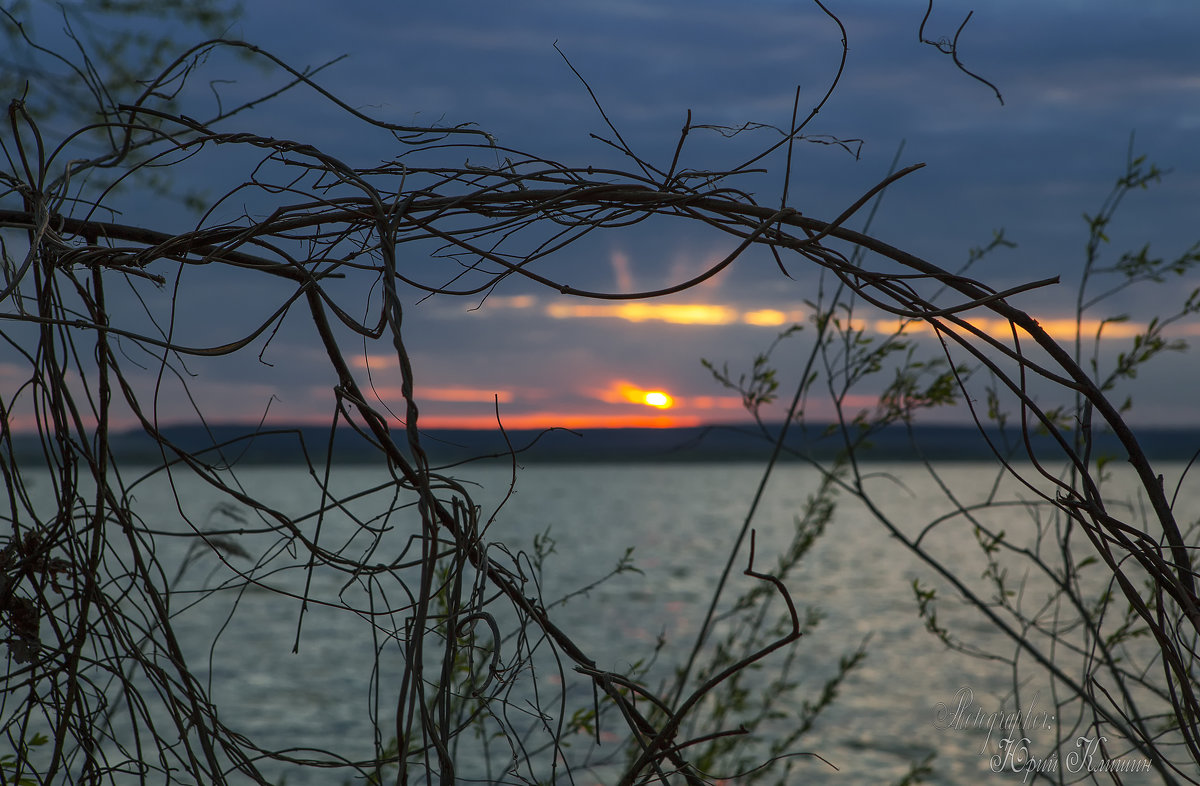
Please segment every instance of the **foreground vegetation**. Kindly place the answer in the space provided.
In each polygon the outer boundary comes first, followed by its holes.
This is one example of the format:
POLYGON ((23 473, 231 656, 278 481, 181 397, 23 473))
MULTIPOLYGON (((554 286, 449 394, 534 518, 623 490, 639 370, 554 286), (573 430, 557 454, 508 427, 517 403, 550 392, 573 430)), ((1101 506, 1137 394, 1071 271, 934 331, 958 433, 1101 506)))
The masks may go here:
MULTIPOLYGON (((863 506, 885 534, 927 566, 927 577, 906 588, 932 635, 949 647, 994 660, 1012 673, 1013 707, 1033 684, 1053 698, 1052 748, 1064 763, 1080 745, 1101 745, 1094 760, 1144 767, 1158 783, 1198 782, 1196 525, 1176 513, 1176 500, 1125 419, 1125 388, 1143 366, 1180 347, 1167 328, 1200 309, 1200 296, 1185 292, 1113 359, 1100 353, 1100 334, 1121 315, 1096 313, 1114 291, 1187 275, 1200 260, 1197 248, 1160 260, 1146 248, 1105 261, 1106 231, 1127 195, 1154 185, 1163 173, 1132 152, 1112 192, 1087 219, 1075 342, 1059 343, 1011 299, 1051 279, 999 291, 873 237, 865 211, 887 188, 919 168, 899 169, 824 221, 787 204, 761 205, 741 185, 747 172, 768 163, 784 185, 815 109, 743 166, 721 172, 685 166, 686 126, 668 162, 640 157, 612 126, 607 142, 632 162, 626 171, 567 165, 503 147, 479 128, 402 126, 374 119, 320 89, 312 77, 243 42, 216 40, 185 50, 123 96, 83 60, 69 62, 93 99, 95 116, 73 133, 50 135, 31 95, 10 103, 0 206, 4 260, 4 335, 24 381, 1 400, 5 446, 0 465, 7 494, 0 594, 9 660, 0 712, 6 743, 4 779, 21 783, 270 783, 281 770, 365 782, 568 782, 584 772, 611 783, 790 781, 814 759, 791 755, 867 655, 865 648, 830 654, 831 673, 816 689, 791 677, 797 654, 819 636, 820 611, 798 605, 791 581, 848 498, 863 506), (473 499, 470 465, 436 466, 420 421, 422 382, 413 366, 401 290, 474 297, 518 276, 569 298, 656 298, 687 289, 764 249, 788 271, 819 269, 808 324, 788 330, 739 372, 739 359, 706 361, 718 384, 736 390, 755 416, 777 400, 786 406, 783 429, 759 423, 771 446, 757 495, 733 531, 694 638, 651 646, 626 672, 606 669, 557 623, 563 599, 542 597, 540 578, 555 558, 552 538, 506 545, 492 528, 503 507, 485 510, 473 499), (298 621, 294 648, 319 633, 305 618, 330 613, 355 621, 371 661, 371 755, 265 746, 227 723, 201 670, 207 653, 185 650, 175 629, 181 605, 262 590, 298 621), (201 447, 179 444, 158 421, 160 396, 187 397, 192 366, 261 352, 284 318, 307 320, 333 395, 327 440, 349 427, 387 481, 348 488, 333 482, 332 450, 295 432, 280 435, 306 463, 298 511, 239 481, 235 460, 255 433, 201 447), (233 124, 240 107, 181 107, 182 86, 224 56, 247 58, 374 133, 390 136, 405 151, 386 163, 348 163, 302 139, 276 139, 233 124), (964 406, 991 442, 998 483, 980 497, 942 482, 936 463, 925 466, 947 503, 928 521, 897 520, 863 461, 883 428, 909 428, 930 408, 964 406), (549 265, 582 238, 642 220, 684 222, 735 244, 706 274, 662 290, 621 295, 574 288, 549 265), (838 413, 826 432, 840 447, 828 461, 801 454, 821 480, 777 552, 758 551, 754 526, 762 493, 819 395, 838 413), (172 232, 105 210, 120 198, 114 187, 165 188, 158 170, 185 166, 237 172, 229 193, 210 201, 188 232, 172 232), (188 289, 199 278, 263 281, 276 300, 237 338, 212 341, 188 289), (158 478, 200 481, 214 500, 202 516, 180 499, 181 529, 147 517, 138 495, 158 478), (132 416, 159 451, 155 466, 132 468, 116 459, 114 422, 132 416), (380 395, 357 355, 390 352, 402 374, 400 391, 380 395), (960 565, 939 552, 938 533, 963 527, 978 545, 978 561, 960 565), (987 632, 948 629, 938 612, 951 597, 975 609, 987 632), (1131 469, 1141 498, 1130 506, 1106 493, 1116 458, 1131 469), (32 462, 12 449, 14 426, 23 417, 35 423, 41 448, 32 462), (857 327, 862 313, 898 318, 896 333, 878 338, 857 327), (805 340, 789 364, 799 384, 782 391, 779 353, 805 340), (917 322, 937 336, 935 356, 911 336, 917 322), (406 253, 439 263, 424 277, 405 266, 406 253), (976 327, 982 314, 1010 326, 1005 338, 976 327), (254 206, 232 219, 216 217, 231 199, 254 206), (850 406, 861 390, 878 392, 874 410, 850 406), (1117 456, 1095 449, 1100 432, 1112 433, 1117 456), (179 539, 188 544, 177 564, 160 558, 179 539)), ((1030 769, 1032 751, 996 749, 1002 769, 1030 769)), ((905 782, 929 778, 934 761, 912 761, 905 782)), ((968 257, 969 264, 1006 246, 1003 234, 968 257)), ((638 568, 628 554, 608 574, 615 582, 638 568)), ((1087 772, 1091 780, 1120 782, 1116 765, 1087 772)), ((520 446, 508 445, 515 489, 520 446)), ((1066 766, 1042 777, 1072 781, 1066 766)))

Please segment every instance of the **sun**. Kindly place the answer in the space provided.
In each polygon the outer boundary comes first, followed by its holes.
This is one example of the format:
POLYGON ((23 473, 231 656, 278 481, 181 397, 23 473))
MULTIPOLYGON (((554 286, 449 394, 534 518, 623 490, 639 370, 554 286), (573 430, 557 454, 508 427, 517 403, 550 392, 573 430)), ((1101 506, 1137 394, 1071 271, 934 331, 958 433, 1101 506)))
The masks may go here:
POLYGON ((676 399, 668 393, 660 389, 646 389, 624 380, 617 380, 607 390, 600 392, 598 397, 605 401, 613 403, 629 403, 647 406, 662 410, 668 409, 676 406, 676 399))
POLYGON ((645 391, 642 397, 643 403, 650 406, 661 409, 669 408, 673 405, 674 401, 672 397, 663 391, 645 391))

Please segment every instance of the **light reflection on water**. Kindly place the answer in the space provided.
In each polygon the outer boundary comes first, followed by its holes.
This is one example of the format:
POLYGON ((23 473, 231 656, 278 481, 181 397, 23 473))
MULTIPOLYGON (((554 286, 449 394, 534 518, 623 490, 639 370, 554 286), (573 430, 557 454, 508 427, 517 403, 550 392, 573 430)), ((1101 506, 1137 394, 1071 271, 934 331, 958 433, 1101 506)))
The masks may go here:
MULTIPOLYGON (((630 545, 641 574, 625 573, 556 609, 558 622, 602 667, 619 671, 650 653, 661 635, 669 642, 652 675, 666 677, 691 646, 716 578, 751 501, 762 470, 751 464, 695 465, 529 465, 484 537, 529 551, 534 535, 549 531, 557 545, 544 577, 542 598, 547 603, 606 574, 630 545)), ((838 773, 814 758, 802 762, 797 774, 809 783, 891 783, 906 773, 909 762, 937 752, 935 783, 957 783, 989 773, 984 731, 935 728, 935 706, 953 703, 960 687, 970 687, 976 704, 986 711, 1012 710, 1011 675, 1006 665, 950 651, 923 629, 911 588, 914 579, 940 587, 932 572, 890 537, 861 505, 841 494, 834 522, 787 584, 798 606, 816 606, 826 615, 817 630, 797 643, 802 695, 812 699, 835 669, 837 658, 870 637, 866 662, 846 682, 836 703, 798 745, 838 766, 838 773)), ((353 759, 369 757, 374 737, 367 708, 372 707, 389 732, 400 665, 398 651, 355 614, 311 604, 303 617, 298 653, 291 653, 301 621, 298 601, 231 580, 227 588, 186 609, 190 596, 175 597, 176 630, 196 670, 207 676, 222 722, 268 748, 330 749, 353 759), (377 681, 372 673, 375 650, 383 652, 377 681)), ((813 469, 791 464, 778 467, 754 523, 758 536, 757 570, 770 570, 818 479, 813 469)), ((870 485, 892 520, 910 535, 948 506, 916 464, 868 467, 883 474, 870 485)), ((240 481, 269 502, 294 513, 311 509, 310 481, 294 468, 263 467, 238 470, 240 481)), ((973 577, 979 574, 978 548, 966 527, 948 524, 934 531, 930 543, 945 563, 973 577)), ((939 605, 939 619, 953 631, 1011 656, 1013 645, 995 637, 977 613, 947 596, 939 605)), ((183 480, 179 493, 193 519, 219 527, 236 525, 213 507, 219 499, 211 489, 183 480)), ((507 490, 508 468, 465 468, 462 477, 480 485, 474 492, 487 517, 507 490)), ((310 595, 362 605, 366 594, 342 573, 316 572, 310 595)), ((138 507, 145 519, 168 522, 180 519, 165 483, 138 489, 138 507)), ((986 466, 944 467, 951 488, 979 496, 995 472, 986 466)), ((216 586, 230 579, 229 570, 209 556, 190 570, 185 586, 216 586)), ((332 517, 324 523, 323 545, 351 541, 350 554, 359 548, 348 523, 332 517)), ((237 540, 250 555, 282 548, 274 535, 247 535, 237 540)), ((368 486, 386 476, 356 467, 336 480, 344 488, 368 486)), ((1018 533, 1029 513, 1014 507, 991 515, 989 521, 1018 533)), ((271 587, 300 592, 303 570, 264 574, 271 587)), ((289 785, 328 782, 328 773, 286 770, 289 785)), ((158 552, 169 576, 182 556, 183 544, 165 544, 158 552)), ((731 591, 749 588, 744 552, 735 565, 731 591)), ((1042 686, 1025 685, 1022 708, 1041 690, 1041 710, 1050 702, 1042 686)), ((383 630, 401 628, 400 615, 376 619, 383 630)), ((1054 738, 1047 732, 1033 743, 1049 746, 1054 738)), ((280 562, 297 564, 284 550, 280 562)), ((550 688, 559 678, 542 674, 550 688)), ((411 516, 389 523, 402 528, 411 516)))

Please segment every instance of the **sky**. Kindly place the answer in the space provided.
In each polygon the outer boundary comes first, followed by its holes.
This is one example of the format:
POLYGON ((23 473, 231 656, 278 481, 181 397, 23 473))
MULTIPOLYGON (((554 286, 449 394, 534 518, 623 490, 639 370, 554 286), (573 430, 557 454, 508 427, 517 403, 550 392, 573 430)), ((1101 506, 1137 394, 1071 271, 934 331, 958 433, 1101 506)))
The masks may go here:
MULTIPOLYGON (((1098 210, 1132 149, 1170 171, 1159 184, 1129 197, 1107 235, 1106 261, 1149 242, 1158 256, 1175 257, 1200 238, 1200 62, 1194 43, 1200 10, 1191 0, 936 2, 925 31, 928 38, 951 37, 970 11, 958 44, 961 62, 994 85, 1004 99, 918 39, 924 0, 829 0, 847 30, 848 60, 837 89, 806 130, 816 140, 797 145, 788 202, 808 216, 830 220, 888 173, 890 163, 926 165, 888 190, 871 227, 872 235, 952 270, 1001 229, 1016 246, 989 254, 971 272, 997 289, 1058 275, 1062 282, 1012 299, 1063 339, 1072 327, 1087 230, 1082 214, 1098 210)), ((477 124, 505 145, 574 165, 631 166, 594 136, 612 137, 570 59, 630 147, 662 167, 669 163, 687 112, 695 124, 788 126, 798 86, 802 112, 816 103, 831 83, 841 50, 839 29, 813 4, 802 2, 594 2, 318 3, 251 2, 227 31, 303 68, 347 56, 318 75, 322 85, 359 110, 399 123, 477 124)), ((807 322, 821 280, 798 261, 785 278, 769 255, 753 252, 704 285, 659 301, 609 302, 572 298, 528 282, 508 280, 483 300, 401 291, 423 426, 439 427, 528 427, 679 426, 747 420, 739 395, 718 384, 701 360, 741 373, 791 324, 807 322)), ((167 423, 194 419, 196 405, 213 421, 323 422, 331 414, 333 378, 307 318, 297 310, 239 357, 188 360, 185 376, 192 398, 148 371, 141 381, 167 423)), ((615 292, 661 287, 695 276, 730 252, 730 239, 692 223, 663 221, 599 233, 544 262, 539 272, 560 281, 615 292)), ((230 121, 226 127, 309 142, 357 166, 372 166, 397 152, 385 136, 371 133, 310 92, 296 91, 230 121)), ((175 313, 178 334, 196 345, 234 338, 282 302, 283 290, 238 274, 201 268, 183 274, 189 301, 175 313)), ((1172 354, 1145 368, 1133 382, 1131 421, 1150 425, 1200 424, 1200 367, 1193 355, 1172 354)), ((1109 363, 1148 319, 1178 307, 1200 279, 1191 273, 1123 292, 1088 311, 1089 320, 1128 315, 1102 344, 1102 363, 1109 363)), ((691 133, 681 159, 687 167, 721 169, 779 137, 766 128, 729 139, 713 131, 691 133)), ((384 407, 401 412, 397 364, 387 342, 365 345, 347 338, 347 352, 384 407)), ((211 65, 226 100, 275 84, 277 75, 234 62, 211 65)), ((245 178, 249 160, 232 156, 185 170, 191 182, 214 193, 245 178)), ((773 355, 785 400, 810 347, 811 326, 780 343, 773 355)), ((740 183, 765 204, 779 201, 783 160, 777 155, 740 183)), ((187 216, 164 202, 129 207, 143 223, 186 226, 187 216)), ((379 294, 372 281, 346 281, 338 294, 361 311, 379 294)), ((415 246, 401 262, 431 281, 444 274, 439 261, 415 246)), ((884 335, 895 322, 863 306, 853 314, 868 335, 884 335)), ((272 205, 249 194, 226 209, 264 216, 272 205)), ((872 407, 879 387, 868 382, 846 399, 851 406, 872 407)), ((834 415, 829 402, 813 397, 806 414, 816 421, 834 415)), ((1173 337, 1200 335, 1200 321, 1173 324, 1173 337)), ((201 79, 187 99, 212 104, 208 85, 201 79)), ((913 332, 919 352, 938 355, 926 333, 913 332)), ((15 364, 0 361, 0 374, 20 378, 15 364)), ((961 408, 933 417, 964 420, 961 408)))

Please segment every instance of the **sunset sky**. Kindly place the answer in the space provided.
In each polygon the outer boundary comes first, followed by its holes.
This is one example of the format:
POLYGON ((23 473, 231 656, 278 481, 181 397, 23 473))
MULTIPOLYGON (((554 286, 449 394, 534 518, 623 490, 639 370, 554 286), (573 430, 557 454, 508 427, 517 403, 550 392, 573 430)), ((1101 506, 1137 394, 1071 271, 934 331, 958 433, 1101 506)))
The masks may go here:
MULTIPOLYGON (((925 0, 830 1, 847 28, 850 61, 835 95, 809 127, 810 134, 862 141, 857 158, 834 144, 799 144, 789 201, 807 215, 830 220, 886 174, 901 142, 900 165, 926 164, 887 192, 871 233, 951 270, 1002 227, 1016 248, 999 249, 972 273, 998 289, 1058 274, 1063 284, 1015 298, 1055 334, 1069 339, 1086 231, 1082 213, 1095 213, 1122 170, 1129 145, 1170 171, 1161 184, 1130 197, 1109 234, 1108 260, 1150 241, 1154 255, 1178 256, 1200 237, 1200 6, 1190 0, 936 2, 926 37, 952 37, 968 11, 975 11, 958 44, 965 65, 997 86, 1005 102, 917 38, 925 0)), ((666 167, 689 108, 695 124, 788 126, 797 84, 804 112, 826 89, 840 53, 838 29, 811 3, 774 1, 352 3, 259 0, 228 30, 302 67, 349 55, 319 76, 323 86, 365 112, 404 123, 477 123, 502 144, 574 165, 630 165, 588 134, 612 135, 555 44, 587 80, 623 137, 646 158, 666 167)), ((401 292, 425 426, 493 427, 499 414, 507 427, 677 425, 745 420, 740 398, 713 381, 701 358, 740 374, 789 325, 809 320, 817 276, 797 263, 786 279, 768 254, 750 254, 712 281, 661 301, 607 302, 570 298, 528 282, 508 281, 483 301, 401 292)), ((318 421, 329 417, 334 381, 302 313, 295 313, 272 340, 239 358, 191 362, 189 386, 210 420, 318 421)), ((614 292, 660 287, 695 276, 731 250, 730 239, 683 222, 663 222, 600 233, 546 263, 545 275, 614 292)), ((295 93, 228 126, 310 142, 357 166, 371 166, 395 153, 310 93, 295 93)), ((1200 365, 1193 355, 1172 355, 1139 374, 1132 420, 1144 423, 1200 423, 1200 365)), ((203 312, 180 315, 179 327, 212 344, 236 334, 243 316, 279 293, 190 272, 187 281, 203 312)), ((1106 329, 1105 358, 1122 349, 1152 315, 1178 307, 1200 279, 1191 273, 1162 285, 1143 286, 1097 305, 1090 320, 1127 313, 1129 321, 1106 329)), ((766 130, 732 139, 694 131, 684 155, 688 167, 717 169, 774 140, 766 130)), ((399 378, 387 342, 365 346, 347 343, 357 371, 369 376, 380 401, 400 413, 399 378)), ((785 398, 808 348, 808 329, 782 343, 775 356, 785 398)), ((742 181, 765 204, 779 198, 781 158, 766 161, 772 172, 742 181)), ((853 315, 870 335, 895 331, 895 319, 864 308, 853 315)), ((182 396, 159 395, 162 420, 188 420, 192 407, 182 396)), ((1200 322, 1184 321, 1171 328, 1179 338, 1200 334, 1200 322)), ((833 414, 827 403, 813 398, 807 414, 816 420, 833 414)), ((870 386, 847 399, 854 406, 873 404, 870 386)), ((936 355, 936 343, 913 327, 920 348, 936 355)), ((1004 324, 979 321, 982 330, 1003 332, 1004 324)))

